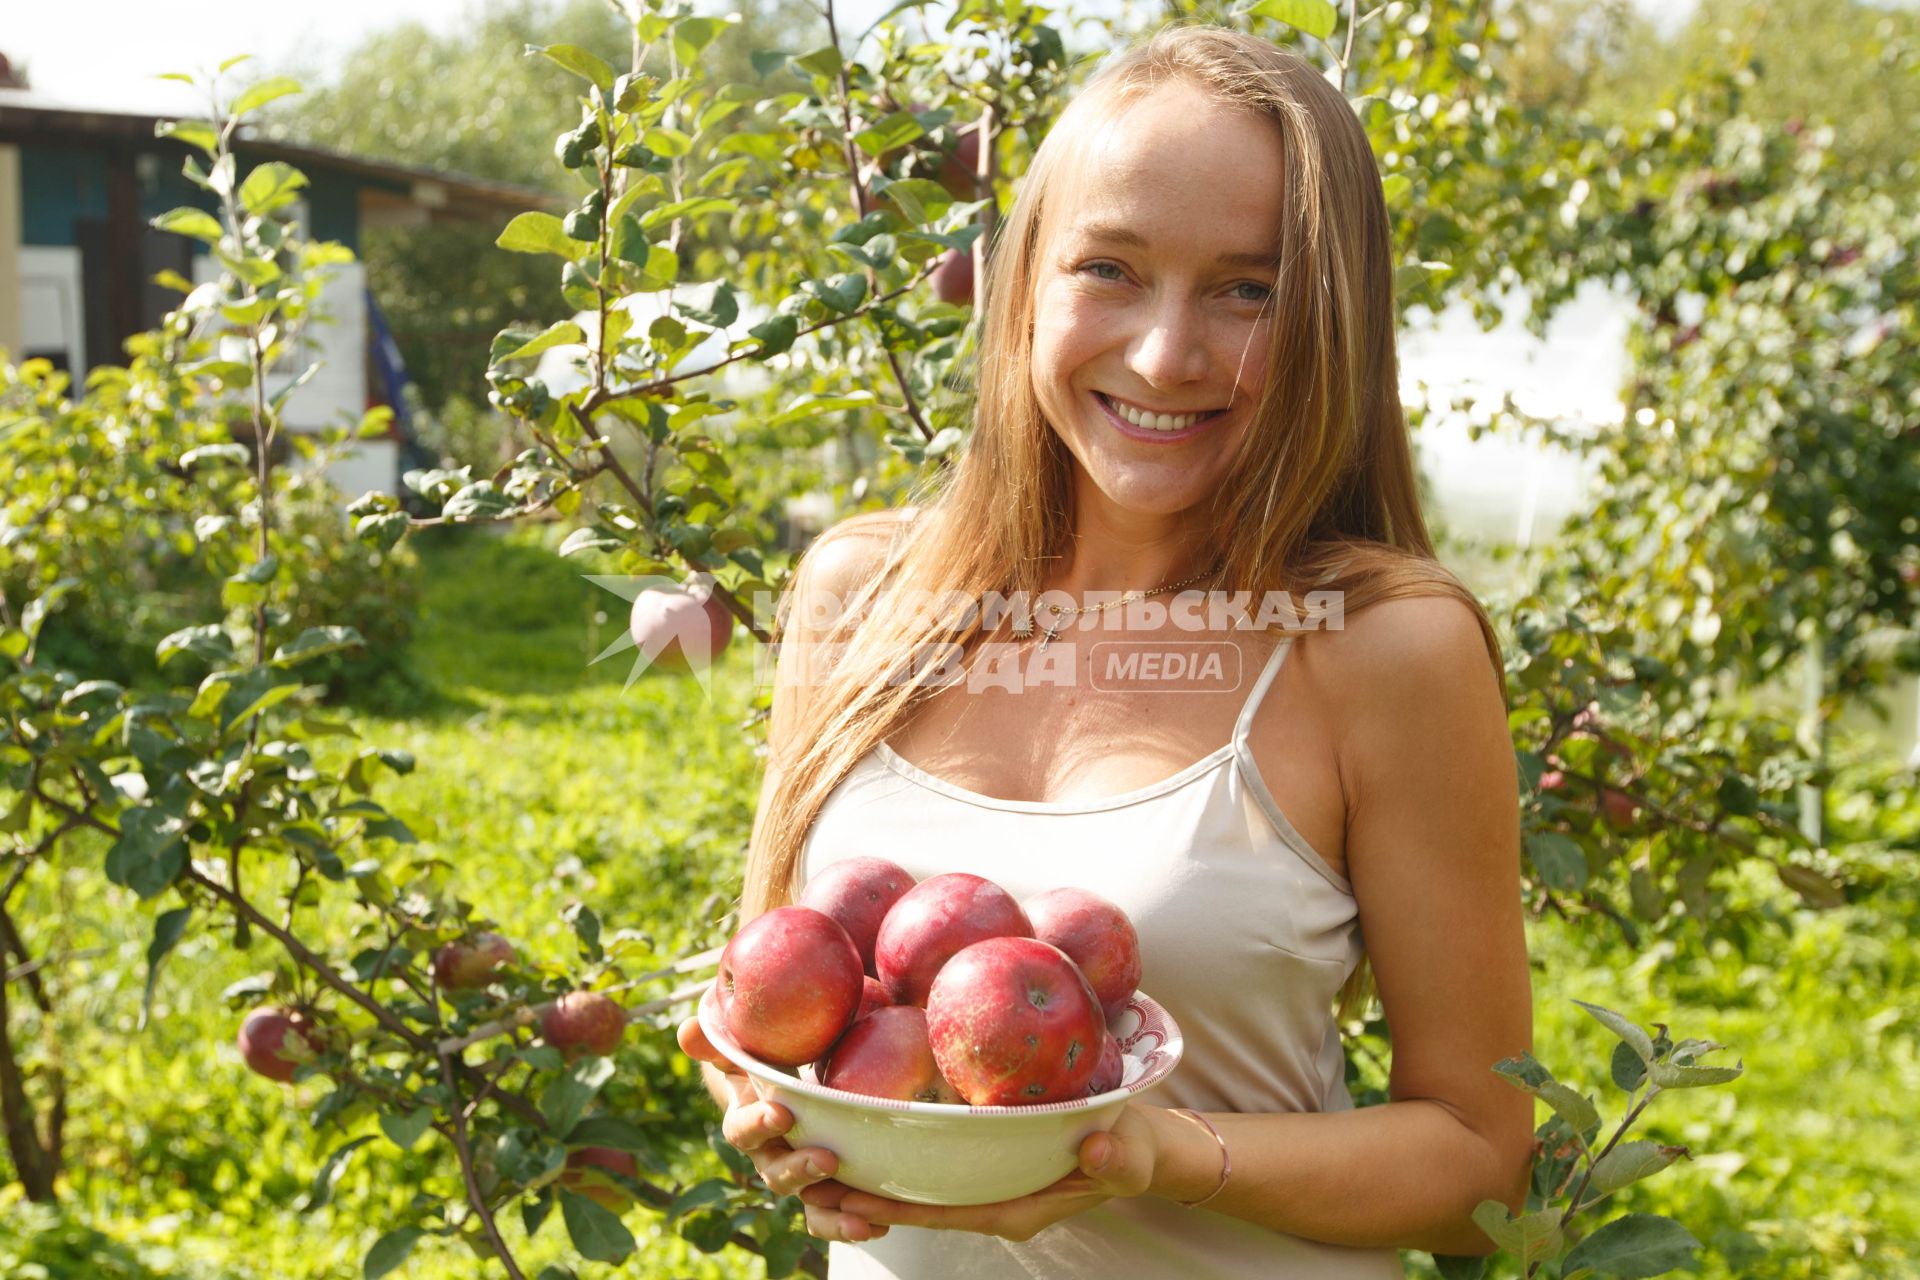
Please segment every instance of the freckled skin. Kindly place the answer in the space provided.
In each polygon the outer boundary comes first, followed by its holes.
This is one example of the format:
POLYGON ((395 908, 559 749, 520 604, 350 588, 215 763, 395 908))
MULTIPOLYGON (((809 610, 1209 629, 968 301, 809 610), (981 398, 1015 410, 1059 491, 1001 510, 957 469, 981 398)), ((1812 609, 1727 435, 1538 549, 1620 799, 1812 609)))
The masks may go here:
POLYGON ((741 929, 723 950, 718 971, 724 1017, 728 1032, 743 1051, 773 1066, 796 1067, 823 1056, 853 1020, 861 999, 863 976, 858 951, 844 929, 829 917, 808 907, 792 906, 766 912, 741 929))
POLYGON ((880 858, 856 857, 834 862, 808 881, 797 902, 828 915, 845 928, 859 951, 866 975, 875 976, 875 945, 880 926, 891 907, 915 885, 913 877, 894 863, 880 858))
POLYGON ((1089 985, 1071 960, 1057 948, 1031 938, 1000 937, 976 943, 952 957, 937 976, 928 1000, 928 1027, 934 1055, 943 1075, 969 1102, 978 1105, 1022 1105, 1082 1098, 1099 1063, 1105 1018, 1089 985))
POLYGON ((1015 899, 998 886, 981 877, 963 873, 952 873, 928 878, 910 890, 891 909, 882 923, 876 945, 876 973, 893 1003, 926 1006, 929 991, 942 966, 963 947, 990 938, 1009 936, 1032 937, 1031 923, 1015 899))

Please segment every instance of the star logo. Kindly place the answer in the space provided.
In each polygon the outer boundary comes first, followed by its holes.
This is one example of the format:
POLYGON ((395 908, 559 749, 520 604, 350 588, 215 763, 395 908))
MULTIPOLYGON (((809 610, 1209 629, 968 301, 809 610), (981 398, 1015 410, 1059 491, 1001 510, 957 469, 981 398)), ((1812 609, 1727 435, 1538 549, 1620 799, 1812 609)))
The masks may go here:
POLYGON ((694 677, 710 705, 713 701, 711 666, 728 645, 734 617, 712 593, 717 583, 711 574, 696 573, 684 582, 662 575, 583 575, 588 581, 619 596, 629 604, 626 624, 619 636, 588 663, 589 667, 629 649, 636 652, 622 691, 628 691, 643 672, 651 668, 694 677))

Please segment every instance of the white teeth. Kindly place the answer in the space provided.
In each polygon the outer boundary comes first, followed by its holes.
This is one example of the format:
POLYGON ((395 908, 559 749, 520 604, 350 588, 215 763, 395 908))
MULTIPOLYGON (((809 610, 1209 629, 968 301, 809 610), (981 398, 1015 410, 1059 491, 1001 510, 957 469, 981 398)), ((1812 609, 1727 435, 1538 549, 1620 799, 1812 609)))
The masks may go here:
POLYGON ((1119 416, 1131 424, 1150 430, 1165 432, 1181 430, 1211 415, 1211 413, 1198 413, 1174 416, 1139 410, 1109 397, 1103 397, 1107 405, 1119 416))

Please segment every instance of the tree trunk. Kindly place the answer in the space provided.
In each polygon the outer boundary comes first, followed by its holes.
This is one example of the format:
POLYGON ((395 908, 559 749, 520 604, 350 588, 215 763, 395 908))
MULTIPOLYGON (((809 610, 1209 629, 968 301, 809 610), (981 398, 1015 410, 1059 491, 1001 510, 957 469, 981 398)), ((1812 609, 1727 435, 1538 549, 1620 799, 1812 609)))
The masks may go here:
MULTIPOLYGON (((0 908, 0 1128, 4 1128, 8 1151, 28 1200, 43 1203, 55 1200, 55 1182, 61 1167, 61 1150, 66 1109, 64 1079, 56 1071, 52 1084, 53 1100, 44 1138, 34 1104, 27 1093, 24 1076, 14 1050, 7 973, 14 959, 24 967, 30 963, 23 941, 8 914, 0 908)), ((51 1003, 36 972, 29 971, 22 980, 44 1015, 51 1012, 51 1003)))

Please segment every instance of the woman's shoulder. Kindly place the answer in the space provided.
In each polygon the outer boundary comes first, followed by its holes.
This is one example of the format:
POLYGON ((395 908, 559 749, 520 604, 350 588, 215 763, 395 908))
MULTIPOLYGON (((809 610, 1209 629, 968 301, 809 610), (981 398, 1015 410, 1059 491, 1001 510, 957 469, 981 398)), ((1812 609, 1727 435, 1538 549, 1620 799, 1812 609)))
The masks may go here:
POLYGON ((898 534, 917 516, 919 509, 911 507, 860 512, 842 519, 815 537, 803 552, 798 566, 806 572, 809 588, 841 593, 858 589, 884 561, 898 534))
POLYGON ((1378 600, 1345 615, 1341 626, 1314 637, 1322 670, 1350 712, 1371 704, 1390 709, 1410 698, 1430 696, 1436 686, 1462 682, 1499 684, 1495 640, 1483 624, 1483 612, 1468 600, 1451 593, 1421 593, 1378 600))
MULTIPOLYGON (((862 512, 846 517, 816 536, 800 554, 783 597, 783 616, 816 619, 840 617, 883 568, 900 532, 918 515, 917 507, 862 512)), ((818 627, 811 622, 796 639, 818 627)))

